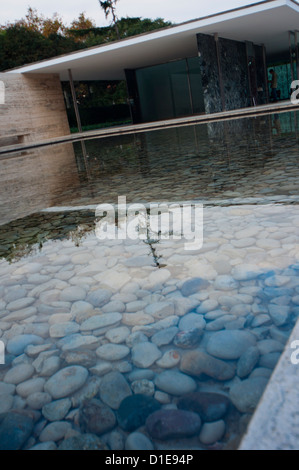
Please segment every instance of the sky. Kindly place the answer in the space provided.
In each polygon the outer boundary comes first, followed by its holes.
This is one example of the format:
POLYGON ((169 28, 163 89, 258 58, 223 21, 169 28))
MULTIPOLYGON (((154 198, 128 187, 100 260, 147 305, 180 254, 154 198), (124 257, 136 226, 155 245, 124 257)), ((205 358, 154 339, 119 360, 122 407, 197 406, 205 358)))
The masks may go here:
MULTIPOLYGON (((209 0, 176 0, 118 0, 117 5, 117 14, 119 18, 129 16, 155 19, 159 17, 174 23, 179 23, 211 14, 250 4, 257 3, 259 0, 209 0)), ((55 12, 62 18, 64 23, 68 25, 83 11, 88 18, 93 19, 97 26, 105 26, 109 24, 105 17, 104 13, 100 7, 98 0, 2 0, 0 8, 0 24, 12 23, 16 20, 24 18, 29 6, 33 8, 37 9, 38 13, 46 17, 51 17, 55 12)))

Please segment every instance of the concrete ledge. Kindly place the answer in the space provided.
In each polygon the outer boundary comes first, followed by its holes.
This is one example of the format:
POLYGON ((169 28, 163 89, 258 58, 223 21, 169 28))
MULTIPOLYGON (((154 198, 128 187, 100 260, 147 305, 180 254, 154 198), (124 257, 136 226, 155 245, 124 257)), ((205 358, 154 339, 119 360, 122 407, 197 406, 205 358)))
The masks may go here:
POLYGON ((290 347, 293 341, 299 340, 299 319, 276 367, 255 413, 254 414, 247 431, 239 447, 239 450, 299 450, 299 365, 292 364, 291 359, 291 355, 296 351, 290 347))
POLYGON ((299 104, 295 105, 290 101, 281 101, 283 102, 274 103, 260 106, 244 108, 235 110, 216 113, 212 114, 196 115, 186 117, 140 124, 117 126, 104 129, 100 129, 53 138, 37 142, 25 143, 12 146, 0 147, 0 155, 18 152, 35 148, 63 143, 75 142, 83 140, 133 134, 138 133, 164 129, 181 126, 186 126, 235 119, 242 119, 242 118, 286 112, 299 111, 299 104))

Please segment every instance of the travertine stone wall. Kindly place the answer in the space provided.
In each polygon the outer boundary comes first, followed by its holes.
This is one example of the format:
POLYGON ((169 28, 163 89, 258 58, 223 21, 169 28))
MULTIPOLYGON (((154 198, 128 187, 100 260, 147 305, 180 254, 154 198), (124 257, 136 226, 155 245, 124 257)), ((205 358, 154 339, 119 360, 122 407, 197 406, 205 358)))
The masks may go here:
POLYGON ((35 142, 45 139, 69 134, 70 132, 64 101, 60 80, 58 75, 54 74, 16 74, 0 73, 0 82, 4 82, 4 98, 0 104, 0 145, 8 145, 22 141, 35 142))

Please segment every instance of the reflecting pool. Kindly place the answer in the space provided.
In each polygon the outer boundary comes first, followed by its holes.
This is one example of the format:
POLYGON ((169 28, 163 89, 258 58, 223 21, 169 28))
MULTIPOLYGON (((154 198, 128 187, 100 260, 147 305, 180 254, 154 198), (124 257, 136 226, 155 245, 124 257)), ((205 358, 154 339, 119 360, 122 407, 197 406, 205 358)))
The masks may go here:
POLYGON ((15 154, 1 159, 0 294, 0 339, 4 345, 4 364, 0 365, 0 449, 12 449, 193 450, 218 450, 237 449, 299 315, 299 208, 298 203, 299 113, 282 114, 164 130, 110 139, 98 139, 40 149, 26 155, 15 154), (144 216, 149 224, 151 204, 182 207, 187 204, 203 204, 203 243, 188 249, 184 237, 162 222, 155 231, 147 229, 145 237, 113 236, 99 237, 97 207, 105 203, 115 208, 116 219, 106 224, 118 229, 120 218, 119 196, 126 197, 126 211, 134 202, 146 208, 144 216), (23 430, 15 433, 16 425, 23 430))

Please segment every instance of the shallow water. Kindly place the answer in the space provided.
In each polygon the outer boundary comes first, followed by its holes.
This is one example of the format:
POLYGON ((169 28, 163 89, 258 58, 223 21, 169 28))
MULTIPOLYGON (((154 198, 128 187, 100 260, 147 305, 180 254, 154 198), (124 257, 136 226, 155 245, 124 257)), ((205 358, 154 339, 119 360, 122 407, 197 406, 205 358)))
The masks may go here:
POLYGON ((81 144, 50 147, 26 156, 14 156, 1 161, 3 179, 7 182, 1 193, 0 262, 0 339, 5 343, 5 364, 0 367, 0 411, 11 416, 0 423, 0 448, 7 446, 4 435, 18 448, 82 448, 87 445, 110 449, 236 449, 299 315, 298 188, 298 113, 284 114, 166 130, 111 139, 94 139, 85 143, 87 156, 83 157, 81 144), (117 206, 119 196, 126 196, 126 203, 186 203, 203 204, 203 245, 187 250, 185 240, 151 233, 144 239, 99 239, 96 235, 96 206, 105 202, 117 206), (28 430, 21 443, 16 441, 12 409, 22 411, 28 430))

